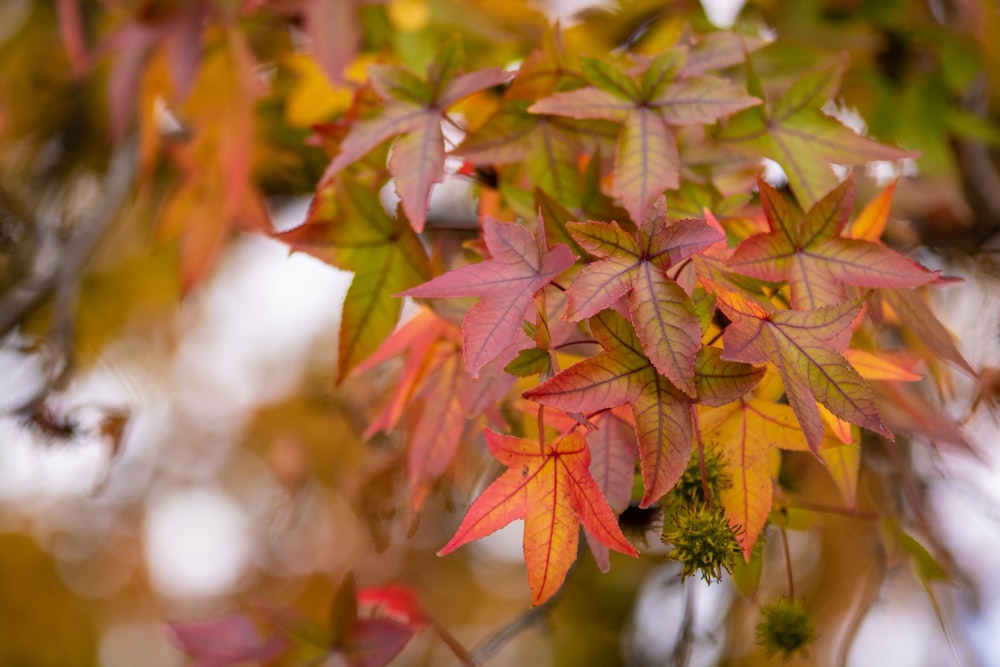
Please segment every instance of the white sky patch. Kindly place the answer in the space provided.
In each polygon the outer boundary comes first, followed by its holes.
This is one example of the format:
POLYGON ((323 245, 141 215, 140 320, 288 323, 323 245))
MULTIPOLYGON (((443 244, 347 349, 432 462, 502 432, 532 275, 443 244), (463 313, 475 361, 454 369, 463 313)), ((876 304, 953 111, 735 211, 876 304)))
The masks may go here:
POLYGON ((728 28, 732 27, 745 4, 745 0, 702 0, 701 4, 707 16, 712 23, 718 27, 723 28, 728 28))
POLYGON ((148 504, 143 544, 147 566, 155 588, 167 597, 203 597, 230 593, 236 589, 248 562, 250 550, 250 524, 244 510, 228 496, 215 488, 205 487, 173 490, 151 498, 148 504))

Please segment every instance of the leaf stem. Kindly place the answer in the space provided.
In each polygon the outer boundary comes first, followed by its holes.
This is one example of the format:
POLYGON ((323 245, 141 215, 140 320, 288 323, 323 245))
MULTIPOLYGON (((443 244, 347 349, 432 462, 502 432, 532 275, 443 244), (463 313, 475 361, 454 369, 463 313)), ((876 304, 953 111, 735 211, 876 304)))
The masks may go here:
POLYGON ((545 405, 539 404, 537 413, 538 431, 538 435, 541 454, 544 458, 545 455, 546 443, 545 428, 544 415, 545 405))
POLYGON ((692 415, 692 421, 695 427, 696 439, 701 479, 706 505, 710 505, 712 500, 711 493, 707 477, 704 452, 704 447, 697 419, 697 409, 695 404, 691 402, 690 407, 692 415))
POLYGON ((509 641, 521 632, 544 621, 553 603, 559 596, 554 596, 545 602, 537 606, 530 608, 499 629, 476 649, 472 655, 473 661, 478 664, 489 659, 509 641))
POLYGON ((782 542, 785 565, 789 601, 795 599, 794 588, 794 581, 786 528, 783 526, 779 526, 782 542))

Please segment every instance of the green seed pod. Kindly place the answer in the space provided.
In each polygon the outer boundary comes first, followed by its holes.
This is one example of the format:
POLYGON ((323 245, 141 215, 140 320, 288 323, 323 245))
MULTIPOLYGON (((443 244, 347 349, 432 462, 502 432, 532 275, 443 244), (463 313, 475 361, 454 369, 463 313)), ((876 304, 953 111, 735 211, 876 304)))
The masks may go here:
POLYGON ((702 579, 709 583, 713 580, 720 582, 723 570, 731 574, 735 559, 740 555, 740 549, 733 533, 721 509, 712 510, 703 507, 674 514, 674 524, 663 536, 664 543, 673 544, 673 549, 667 556, 682 563, 682 578, 700 572, 702 579))
POLYGON ((703 480, 698 451, 696 449, 687 467, 671 493, 671 499, 682 507, 691 508, 699 507, 709 504, 717 504, 720 491, 730 486, 730 481, 725 473, 721 457, 717 452, 706 450, 704 456, 705 479, 703 480), (708 497, 706 497, 706 482, 708 491, 708 497))
POLYGON ((794 653, 800 651, 804 653, 807 645, 815 639, 815 631, 812 619, 801 600, 790 600, 781 597, 766 605, 761 611, 761 617, 756 629, 756 640, 770 656, 780 652, 786 660, 794 653))

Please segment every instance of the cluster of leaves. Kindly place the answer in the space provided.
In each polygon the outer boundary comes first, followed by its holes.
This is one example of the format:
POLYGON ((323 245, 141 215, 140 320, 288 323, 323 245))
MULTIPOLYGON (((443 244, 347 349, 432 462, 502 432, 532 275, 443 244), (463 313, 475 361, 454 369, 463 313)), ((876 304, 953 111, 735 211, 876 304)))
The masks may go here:
MULTIPOLYGON (((916 289, 945 279, 882 243, 894 185, 862 207, 855 207, 856 176, 833 168, 916 156, 858 134, 822 111, 837 95, 848 60, 838 53, 786 77, 758 67, 772 47, 756 35, 704 29, 658 14, 615 45, 601 43, 600 12, 564 32, 519 2, 509 11, 452 0, 425 14, 407 15, 393 2, 298 0, 199 1, 184 4, 135 3, 89 56, 83 45, 87 26, 70 1, 59 3, 70 62, 81 74, 110 54, 107 82, 110 136, 120 138, 137 126, 144 183, 171 174, 158 222, 163 237, 178 237, 181 287, 192 291, 210 274, 227 239, 236 228, 263 234, 354 274, 342 311, 337 382, 345 382, 399 357, 402 369, 365 434, 401 432, 413 515, 454 467, 459 450, 485 447, 507 470, 475 498, 441 556, 523 518, 523 548, 532 603, 544 604, 559 590, 577 557, 580 527, 601 569, 610 568, 610 550, 637 557, 617 518, 631 505, 665 508, 666 535, 685 571, 716 579, 753 555, 779 491, 783 508, 800 500, 781 480, 783 452, 805 452, 825 467, 849 511, 856 508, 863 444, 912 432, 967 447, 959 429, 906 385, 919 379, 917 354, 892 346, 900 329, 920 342, 913 349, 971 371, 916 289), (476 226, 454 231, 431 207, 434 186, 446 178, 468 180, 477 202, 476 226), (314 198, 304 225, 281 233, 271 228, 263 195, 309 192, 314 198), (758 175, 764 157, 781 166, 789 187, 777 189, 758 175), (305 33, 312 56, 293 52, 288 30, 305 33), (404 296, 421 302, 416 316, 400 323, 404 296), (400 39, 390 27, 418 26, 400 39), (456 35, 453 22, 477 27, 456 35), (510 35, 501 44, 482 35, 510 35)), ((196 655, 203 631, 234 635, 234 659, 263 659, 278 650, 243 619, 218 628, 175 628, 183 645, 196 655)), ((323 645, 347 653, 368 640, 366 622, 341 612, 323 645)), ((798 648, 780 626, 763 631, 780 651, 798 648)))

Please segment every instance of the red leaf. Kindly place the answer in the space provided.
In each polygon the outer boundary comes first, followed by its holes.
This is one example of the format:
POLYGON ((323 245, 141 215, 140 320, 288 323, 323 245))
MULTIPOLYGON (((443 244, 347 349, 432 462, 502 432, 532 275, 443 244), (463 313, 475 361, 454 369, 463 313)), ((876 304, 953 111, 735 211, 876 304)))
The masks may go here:
POLYGON ((585 222, 567 224, 567 229, 580 246, 602 260, 588 265, 581 271, 568 290, 568 318, 576 320, 591 316, 610 306, 628 293, 629 313, 645 352, 658 371, 689 396, 694 396, 694 357, 701 345, 701 326, 694 304, 680 286, 665 274, 674 264, 723 239, 718 232, 701 220, 681 220, 667 225, 664 219, 665 206, 661 201, 639 227, 638 240, 614 223, 585 222))
POLYGON ((828 194, 803 215, 797 214, 777 191, 760 178, 758 183, 763 209, 772 231, 752 236, 741 243, 728 262, 732 269, 761 280, 790 282, 793 308, 810 309, 842 302, 849 297, 843 286, 850 285, 872 288, 888 288, 911 287, 934 281, 940 273, 930 271, 878 242, 842 237, 853 202, 854 176, 849 176, 847 180, 828 194))
POLYGON ((283 653, 288 647, 288 642, 281 637, 276 636, 264 639, 256 626, 246 617, 239 613, 210 620, 187 623, 173 623, 169 626, 181 649, 194 660, 193 667, 226 667, 232 665, 241 665, 248 662, 267 663, 283 653))
POLYGON ((823 437, 823 424, 816 402, 822 403, 836 416, 891 439, 892 435, 880 419, 870 387, 831 343, 848 330, 860 311, 864 298, 858 298, 833 306, 806 311, 789 310, 772 312, 760 304, 714 285, 719 306, 731 321, 723 336, 724 350, 722 358, 753 363, 769 360, 775 365, 784 383, 787 398, 814 452, 818 450, 823 437))
POLYGON ((525 519, 524 552, 533 604, 541 604, 550 598, 562 584, 571 565, 576 559, 580 525, 587 529, 604 545, 628 555, 637 556, 637 552, 621 533, 616 517, 588 469, 592 457, 584 438, 575 432, 546 443, 498 434, 485 429, 487 445, 496 459, 508 466, 508 470, 482 493, 469 509, 452 539, 438 553, 444 555, 469 542, 490 534, 514 520, 525 519))
POLYGON ((477 91, 506 82, 511 76, 502 70, 494 68, 456 76, 460 66, 461 54, 456 43, 450 42, 442 48, 428 68, 426 78, 422 81, 402 68, 370 67, 370 75, 375 92, 387 103, 378 117, 356 123, 340 146, 340 151, 327 168, 320 183, 325 183, 350 164, 356 161, 390 138, 402 135, 395 145, 389 164, 390 172, 396 180, 396 189, 411 225, 416 232, 423 232, 431 187, 443 179, 445 151, 441 123, 446 117, 446 108, 477 91))
MULTIPOLYGON (((605 311, 590 320, 591 331, 605 350, 568 368, 549 380, 524 394, 526 398, 567 411, 590 412, 626 404, 632 408, 639 449, 645 494, 641 502, 641 507, 648 507, 674 486, 688 464, 694 440, 694 427, 691 406, 695 399, 685 396, 661 375, 643 353, 637 336, 627 321, 612 311, 605 311)), ((716 368, 715 375, 727 377, 740 391, 737 395, 747 392, 759 379, 759 373, 749 370, 742 364, 732 364, 733 369, 724 371, 716 368), (744 380, 735 379, 743 374, 744 380)), ((715 386, 717 380, 703 378, 698 384, 715 386)), ((703 367, 712 367, 708 361, 703 367)))
POLYGON ((483 223, 483 237, 492 258, 479 263, 458 268, 417 287, 405 291, 401 295, 419 298, 478 296, 483 299, 470 309, 463 322, 464 355, 467 368, 475 377, 486 363, 498 355, 521 332, 521 324, 532 305, 532 296, 573 264, 575 258, 565 244, 559 244, 543 254, 539 253, 534 235, 522 226, 486 218, 483 223))

